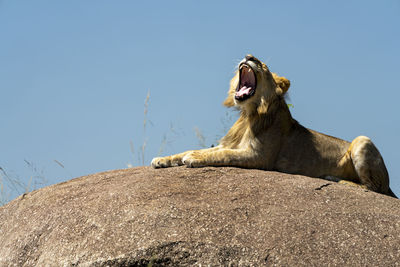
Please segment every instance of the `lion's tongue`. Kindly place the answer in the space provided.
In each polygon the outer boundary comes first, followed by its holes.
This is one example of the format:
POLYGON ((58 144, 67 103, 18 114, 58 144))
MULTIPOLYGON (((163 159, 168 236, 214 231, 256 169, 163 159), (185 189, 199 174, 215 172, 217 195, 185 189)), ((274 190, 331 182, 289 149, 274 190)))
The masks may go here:
POLYGON ((250 90, 252 89, 251 87, 243 86, 236 92, 236 97, 243 97, 241 96, 246 95, 250 94, 250 90))

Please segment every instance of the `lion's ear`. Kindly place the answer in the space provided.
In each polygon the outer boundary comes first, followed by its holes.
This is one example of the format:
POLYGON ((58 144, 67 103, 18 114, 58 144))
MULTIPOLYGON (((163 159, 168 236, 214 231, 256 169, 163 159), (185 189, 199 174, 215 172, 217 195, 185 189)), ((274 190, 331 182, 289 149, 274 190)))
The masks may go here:
POLYGON ((223 103, 224 105, 228 107, 232 107, 235 105, 234 98, 236 89, 238 85, 239 79, 239 73, 240 72, 236 71, 235 76, 231 79, 230 84, 230 88, 228 92, 228 96, 227 97, 223 103))
POLYGON ((277 73, 272 73, 273 79, 274 79, 276 84, 277 84, 276 92, 278 95, 282 95, 286 93, 288 90, 290 86, 290 81, 284 77, 281 77, 276 74, 277 73))

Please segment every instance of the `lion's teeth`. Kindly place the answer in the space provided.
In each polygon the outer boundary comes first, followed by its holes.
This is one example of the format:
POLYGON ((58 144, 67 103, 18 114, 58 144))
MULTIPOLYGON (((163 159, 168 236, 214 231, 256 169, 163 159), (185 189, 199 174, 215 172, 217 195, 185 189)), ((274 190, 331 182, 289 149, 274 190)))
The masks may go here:
POLYGON ((248 72, 251 72, 251 68, 250 69, 249 67, 248 72))

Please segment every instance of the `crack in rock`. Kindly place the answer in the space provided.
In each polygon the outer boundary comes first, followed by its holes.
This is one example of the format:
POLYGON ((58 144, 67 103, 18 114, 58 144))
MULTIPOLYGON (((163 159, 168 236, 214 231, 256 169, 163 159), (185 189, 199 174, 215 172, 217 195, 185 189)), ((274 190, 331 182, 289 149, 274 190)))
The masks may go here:
POLYGON ((322 190, 322 188, 327 187, 330 185, 331 185, 331 183, 328 183, 324 184, 314 189, 315 190, 322 190))

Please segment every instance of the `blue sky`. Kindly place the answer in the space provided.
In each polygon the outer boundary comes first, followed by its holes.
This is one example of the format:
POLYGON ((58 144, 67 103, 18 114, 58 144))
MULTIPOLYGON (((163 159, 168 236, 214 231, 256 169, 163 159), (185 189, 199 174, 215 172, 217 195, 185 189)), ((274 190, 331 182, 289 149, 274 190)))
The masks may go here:
POLYGON ((293 116, 306 127, 348 140, 360 135, 368 135, 378 147, 383 156, 391 178, 391 188, 400 196, 400 166, 398 158, 400 123, 399 115, 400 39, 400 1, 130 1, 20 1, 2 0, 0 4, 0 86, 1 94, 0 117, 0 165, 10 177, 15 177, 26 183, 39 174, 46 178, 46 184, 52 184, 88 174, 142 164, 140 148, 145 142, 145 165, 161 150, 164 155, 202 147, 194 129, 199 129, 204 137, 206 147, 217 142, 237 116, 237 112, 222 107, 235 65, 249 52, 268 64, 271 70, 291 80, 292 85, 289 91, 293 116), (146 128, 143 128, 145 101, 150 91, 146 128))

